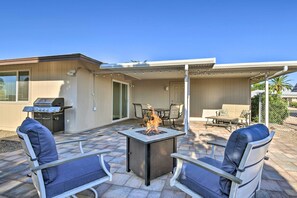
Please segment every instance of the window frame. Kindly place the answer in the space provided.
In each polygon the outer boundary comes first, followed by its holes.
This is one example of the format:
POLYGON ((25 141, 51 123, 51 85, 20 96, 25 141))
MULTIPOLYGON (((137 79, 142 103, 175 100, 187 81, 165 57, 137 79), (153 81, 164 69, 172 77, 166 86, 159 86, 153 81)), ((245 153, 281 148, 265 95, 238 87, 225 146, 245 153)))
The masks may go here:
POLYGON ((3 103, 26 103, 30 102, 31 97, 30 99, 31 93, 30 95, 31 89, 31 73, 30 69, 20 69, 16 70, 6 70, 4 71, 0 70, 0 73, 3 73, 16 72, 16 100, 14 101, 0 101, 1 105, 3 103), (19 94, 19 72, 28 72, 29 76, 28 85, 28 100, 24 101, 20 101, 18 100, 19 94))

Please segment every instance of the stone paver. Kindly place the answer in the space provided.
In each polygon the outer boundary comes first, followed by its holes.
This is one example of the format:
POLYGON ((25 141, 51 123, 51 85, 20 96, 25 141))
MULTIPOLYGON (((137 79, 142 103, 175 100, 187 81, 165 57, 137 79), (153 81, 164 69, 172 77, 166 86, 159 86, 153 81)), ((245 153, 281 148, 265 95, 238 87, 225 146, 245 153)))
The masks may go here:
POLYGON ((147 197, 148 198, 157 198, 161 197, 161 193, 160 192, 150 191, 147 197))
POLYGON ((140 188, 151 191, 162 191, 165 184, 165 180, 161 180, 155 179, 150 181, 150 184, 151 185, 147 186, 143 183, 140 188))
MULTIPOLYGON (((110 164, 113 175, 113 181, 104 183, 95 187, 99 197, 105 197, 109 198, 116 197, 145 197, 149 198, 170 197, 177 197, 188 198, 188 195, 174 187, 170 186, 171 173, 152 180, 150 186, 145 186, 143 179, 139 178, 132 172, 127 173, 125 165, 126 161, 126 138, 116 132, 138 126, 135 121, 125 121, 107 127, 76 134, 55 134, 56 141, 63 141, 69 139, 75 139, 81 137, 88 137, 92 136, 93 138, 83 144, 86 151, 91 151, 105 149, 112 149, 111 153, 105 156, 105 160, 110 164)), ((268 154, 270 158, 265 164, 263 171, 261 190, 257 193, 256 197, 262 198, 271 197, 297 197, 297 149, 296 142, 288 141, 285 135, 278 135, 282 132, 282 126, 275 129, 276 133, 275 137, 271 144, 268 154)), ((37 193, 32 183, 31 178, 27 177, 28 172, 28 164, 22 149, 8 153, 0 153, 0 198, 9 197, 38 197, 37 193)), ((210 140, 227 140, 231 133, 223 128, 217 127, 209 127, 205 130, 204 123, 200 122, 191 122, 191 126, 192 132, 186 137, 178 137, 178 152, 192 157, 197 158, 209 155, 211 151, 211 147, 205 143, 210 140)), ((58 145, 59 158, 61 158, 73 155, 79 153, 78 144, 58 145)), ((215 158, 219 160, 223 160, 224 149, 217 148, 215 158)), ((94 197, 90 190, 78 193, 78 197, 94 197)))
POLYGON ((98 191, 98 196, 101 197, 112 185, 113 184, 103 183, 99 185, 96 189, 97 193, 98 191))
POLYGON ((126 186, 134 188, 140 188, 141 184, 142 186, 143 181, 144 180, 140 178, 134 175, 135 176, 130 177, 130 179, 125 183, 125 187, 126 186))
POLYGON ((140 189, 133 189, 128 196, 130 198, 146 198, 149 192, 149 191, 144 190, 140 189))
POLYGON ((165 197, 176 198, 185 198, 186 196, 186 194, 184 192, 171 190, 166 190, 162 191, 161 197, 165 197))
POLYGON ((132 190, 132 188, 126 187, 119 187, 115 185, 111 187, 101 196, 104 198, 119 198, 119 197, 123 198, 128 197, 129 194, 132 190))
POLYGON ((123 185, 128 181, 131 176, 131 175, 124 174, 118 173, 114 173, 113 176, 112 181, 108 181, 107 183, 109 183, 117 185, 123 185))

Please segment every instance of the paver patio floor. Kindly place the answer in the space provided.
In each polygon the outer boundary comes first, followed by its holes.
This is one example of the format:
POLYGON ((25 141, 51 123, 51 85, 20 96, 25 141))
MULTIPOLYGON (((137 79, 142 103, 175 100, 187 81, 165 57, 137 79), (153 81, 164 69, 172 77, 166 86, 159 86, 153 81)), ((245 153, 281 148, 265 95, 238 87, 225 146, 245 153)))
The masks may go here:
MULTIPOLYGON (((190 197, 176 188, 170 187, 169 182, 172 176, 171 172, 152 181, 150 186, 145 186, 143 180, 139 178, 131 172, 127 173, 125 167, 125 161, 126 141, 125 137, 117 133, 117 131, 131 128, 132 127, 138 127, 137 122, 130 120, 102 128, 77 134, 55 134, 56 141, 60 141, 84 137, 94 137, 84 144, 85 151, 90 151, 98 149, 109 149, 113 151, 104 158, 110 163, 113 176, 113 181, 102 184, 95 187, 100 197, 145 197, 149 198, 158 197, 190 197)), ((269 149, 269 160, 265 164, 262 178, 261 191, 257 193, 257 197, 297 197, 297 143, 294 141, 287 141, 285 135, 278 135, 284 131, 276 131, 276 135, 269 149)), ((35 189, 32 183, 31 178, 27 177, 28 172, 28 166, 22 149, 12 152, 0 154, 0 198, 5 197, 38 197, 35 189)), ((228 139, 230 132, 220 127, 209 127, 205 130, 204 123, 200 122, 191 122, 191 128, 192 132, 187 136, 178 138, 178 152, 196 158, 202 157, 210 154, 211 151, 206 142, 210 140, 228 139)), ((77 144, 59 145, 58 150, 60 159, 80 152, 77 144)), ((77 195, 80 197, 93 197, 92 191, 85 191, 77 195)), ((223 155, 224 149, 217 149, 215 158, 221 160, 223 155)))

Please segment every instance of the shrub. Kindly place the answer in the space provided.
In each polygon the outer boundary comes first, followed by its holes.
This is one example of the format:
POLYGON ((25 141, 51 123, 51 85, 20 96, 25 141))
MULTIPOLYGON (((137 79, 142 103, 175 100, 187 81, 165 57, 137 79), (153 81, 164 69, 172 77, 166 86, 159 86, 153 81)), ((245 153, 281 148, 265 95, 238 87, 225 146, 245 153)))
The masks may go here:
MULTIPOLYGON (((273 95, 269 96, 269 121, 270 123, 274 123, 283 124, 283 122, 289 115, 288 107, 287 106, 287 102, 277 95, 273 95)), ((252 108, 252 121, 257 122, 258 122, 259 118, 258 116, 259 112, 259 95, 254 97, 253 97, 251 102, 252 108)), ((262 100, 262 123, 265 119, 265 98, 264 94, 261 98, 262 100)))
POLYGON ((297 108, 297 102, 290 102, 290 105, 288 106, 293 107, 297 108))

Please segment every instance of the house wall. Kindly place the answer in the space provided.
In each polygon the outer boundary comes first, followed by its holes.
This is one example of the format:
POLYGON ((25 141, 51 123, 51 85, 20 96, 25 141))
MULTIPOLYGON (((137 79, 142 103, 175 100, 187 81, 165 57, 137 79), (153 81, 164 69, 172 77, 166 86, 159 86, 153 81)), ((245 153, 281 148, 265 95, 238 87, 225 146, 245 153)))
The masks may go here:
MULTIPOLYGON (((64 97, 66 105, 72 106, 72 108, 65 111, 65 131, 70 132, 78 132, 98 127, 112 123, 112 80, 117 80, 123 82, 130 83, 131 81, 125 79, 124 75, 106 75, 105 77, 91 74, 92 73, 85 69, 83 63, 76 61, 59 61, 55 62, 48 62, 31 64, 19 65, 1 66, 0 71, 30 70, 29 95, 29 102, 0 102, 0 130, 15 130, 17 126, 19 126, 28 114, 22 111, 25 106, 32 106, 34 101, 39 97, 64 97), (67 71, 79 68, 75 76, 68 76, 67 71)), ((132 93, 130 91, 129 96, 131 97, 132 93)))
MULTIPOLYGON (((30 70, 29 95, 29 102, 6 102, 0 101, 0 129, 5 130, 15 130, 17 126, 19 126, 25 118, 27 114, 24 112, 22 112, 24 106, 31 106, 35 100, 39 97, 65 97, 65 105, 72 105, 75 107, 77 102, 76 99, 76 92, 77 94, 76 85, 77 83, 76 78, 73 78, 66 75, 67 71, 71 69, 75 69, 77 66, 77 61, 61 61, 57 62, 48 62, 31 64, 17 65, 1 66, 0 71, 30 70)), ((75 111, 72 109, 66 111, 66 131, 72 131, 75 127, 75 111)))
MULTIPOLYGON (((156 108, 160 107, 165 108, 169 108, 170 104, 169 103, 169 91, 165 91, 164 87, 168 86, 169 88, 169 82, 175 80, 137 80, 132 82, 134 86, 132 89, 133 94, 131 103, 136 103, 149 104, 156 108)), ((134 112, 134 108, 132 111, 134 112)), ((133 112, 133 116, 134 118, 134 114, 133 112)))
POLYGON ((213 78, 209 79, 191 79, 191 87, 190 94, 191 92, 190 103, 191 106, 190 111, 190 117, 202 117, 202 113, 204 109, 221 109, 222 104, 250 104, 250 83, 248 78, 232 78, 220 79, 213 78))
MULTIPOLYGON (((183 79, 156 80, 127 80, 124 75, 94 75, 85 69, 81 62, 75 61, 58 61, 54 62, 49 62, 21 65, 0 66, 0 71, 25 70, 30 70, 29 97, 29 102, 0 102, 0 129, 5 130, 15 130, 26 117, 26 113, 22 111, 25 106, 31 106, 38 97, 65 97, 65 105, 70 105, 74 107, 65 111, 65 127, 67 132, 77 132, 98 127, 112 123, 112 81, 116 80, 128 83, 134 86, 129 86, 129 113, 130 117, 134 117, 134 111, 132 103, 148 103, 156 107, 160 107, 169 108, 170 102, 170 91, 165 90, 166 86, 170 87, 170 82, 174 82, 179 81, 183 84, 183 79), (81 67, 77 72, 76 76, 68 76, 67 71, 81 67)), ((245 104, 250 104, 250 87, 248 79, 191 79, 191 110, 190 108, 191 117, 201 117, 203 109, 208 109, 221 108, 222 104, 226 103, 245 104)))
MULTIPOLYGON (((86 70, 79 70, 77 74, 77 89, 78 93, 77 98, 76 120, 76 129, 72 132, 87 130, 91 129, 112 123, 112 109, 113 105, 112 84, 113 80, 129 83, 131 82, 125 79, 123 75, 94 75, 90 72, 86 70)), ((131 96, 131 93, 128 95, 131 96)))
MULTIPOLYGON (((204 109, 221 109, 222 104, 250 104, 250 83, 248 78, 237 78, 221 79, 217 78, 205 79, 196 79, 192 78, 190 82, 190 117, 202 117, 202 113, 204 109)), ((183 84, 183 79, 173 79, 169 80, 143 80, 133 81, 134 88, 132 88, 133 92, 132 102, 145 104, 148 103, 155 107, 160 107, 169 108, 170 102, 170 91, 165 91, 164 87, 169 86, 170 82, 174 82, 179 81, 183 84)))

